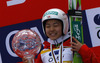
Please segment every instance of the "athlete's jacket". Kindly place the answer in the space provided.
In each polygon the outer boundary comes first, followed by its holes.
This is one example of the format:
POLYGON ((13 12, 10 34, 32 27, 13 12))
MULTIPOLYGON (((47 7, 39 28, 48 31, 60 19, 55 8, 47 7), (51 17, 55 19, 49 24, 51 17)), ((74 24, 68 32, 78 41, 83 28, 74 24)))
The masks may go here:
MULTIPOLYGON (((100 46, 89 48, 88 47, 88 46, 84 44, 80 49, 78 52, 81 56, 84 63, 100 63, 100 46)), ((37 63, 42 63, 41 57, 39 53, 38 59, 37 57, 38 61, 36 59, 37 63)), ((23 62, 18 62, 21 63, 23 62)), ((47 44, 47 43, 46 42, 46 44, 47 44)))
MULTIPOLYGON (((51 51, 50 47, 50 43, 46 41, 44 43, 44 48, 38 56, 38 57, 35 63, 54 63, 54 61, 51 51)), ((72 63, 73 58, 73 54, 70 47, 67 46, 70 46, 70 39, 68 39, 63 42, 63 46, 62 59, 63 63, 72 63)), ((55 57, 55 58, 57 62, 58 63, 59 63, 59 58, 60 54, 59 56, 60 51, 58 50, 61 48, 56 48, 56 46, 55 45, 51 45, 53 46, 53 50, 55 57)))
POLYGON ((80 49, 78 52, 81 56, 84 63, 100 63, 100 46, 90 48, 86 45, 84 44, 80 49))
MULTIPOLYGON (((78 52, 80 54, 84 63, 100 63, 100 46, 97 47, 92 47, 92 48, 87 47, 85 44, 80 49, 78 52)), ((45 63, 50 63, 51 61, 53 61, 52 57, 51 57, 52 56, 50 52, 50 45, 52 43, 52 44, 55 44, 52 41, 48 40, 48 42, 46 41, 44 42, 44 49, 41 51, 41 53, 38 55, 37 59, 35 59, 35 63, 43 63, 44 61, 45 63), (50 56, 48 57, 48 56, 50 56), (46 62, 45 62, 46 61, 46 62)), ((70 42, 70 39, 66 40, 63 42, 63 46, 70 46, 70 43, 69 42, 70 42)), ((57 48, 55 48, 55 45, 53 45, 54 52, 59 50, 57 48)), ((59 58, 58 58, 58 55, 57 55, 58 53, 55 53, 56 56, 55 56, 57 61, 59 58)), ((64 56, 64 52, 63 55, 65 58, 66 56, 64 56)), ((71 54, 69 54, 70 56, 69 57, 71 57, 71 54)), ((58 40, 58 42, 62 42, 58 40)), ((19 63, 22 63, 22 62, 19 62, 19 63)), ((64 60, 67 61, 67 60, 64 60)), ((63 48, 64 49, 64 48, 63 48)), ((66 50, 66 49, 65 49, 66 50)), ((68 50, 69 50, 69 49, 68 50)), ((64 63, 64 62, 63 62, 64 63)))

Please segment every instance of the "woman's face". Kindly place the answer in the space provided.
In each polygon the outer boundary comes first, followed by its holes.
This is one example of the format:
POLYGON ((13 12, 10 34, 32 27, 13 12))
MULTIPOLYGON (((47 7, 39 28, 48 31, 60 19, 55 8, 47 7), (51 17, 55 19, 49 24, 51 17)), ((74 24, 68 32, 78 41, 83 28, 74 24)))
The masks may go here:
POLYGON ((58 20, 48 20, 46 23, 45 28, 46 34, 50 39, 54 40, 60 37, 61 35, 62 37, 62 23, 58 20))

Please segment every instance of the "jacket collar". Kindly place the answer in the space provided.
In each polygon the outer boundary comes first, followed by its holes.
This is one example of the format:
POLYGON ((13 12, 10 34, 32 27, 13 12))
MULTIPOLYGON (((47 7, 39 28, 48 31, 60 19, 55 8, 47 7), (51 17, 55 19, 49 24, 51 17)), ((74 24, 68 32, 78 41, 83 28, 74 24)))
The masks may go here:
POLYGON ((58 44, 62 42, 66 39, 70 37, 69 33, 65 34, 67 35, 62 36, 55 40, 51 40, 49 37, 47 41, 51 44, 58 44))

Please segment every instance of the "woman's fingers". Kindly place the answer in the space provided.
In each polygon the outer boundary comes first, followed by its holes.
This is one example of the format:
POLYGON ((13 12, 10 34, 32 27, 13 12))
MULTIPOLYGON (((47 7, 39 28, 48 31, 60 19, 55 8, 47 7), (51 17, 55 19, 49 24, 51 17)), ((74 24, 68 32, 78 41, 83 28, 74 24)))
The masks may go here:
POLYGON ((71 38, 76 42, 72 42, 70 43, 72 48, 72 51, 77 51, 78 52, 82 45, 78 40, 73 37, 71 38))
POLYGON ((74 37, 71 38, 77 43, 80 42, 74 37))
POLYGON ((78 49, 72 48, 71 51, 76 51, 78 49))
POLYGON ((77 46, 77 43, 73 42, 69 43, 73 46, 77 46))
POLYGON ((23 63, 28 63, 28 59, 25 57, 23 57, 22 61, 23 59, 23 63))

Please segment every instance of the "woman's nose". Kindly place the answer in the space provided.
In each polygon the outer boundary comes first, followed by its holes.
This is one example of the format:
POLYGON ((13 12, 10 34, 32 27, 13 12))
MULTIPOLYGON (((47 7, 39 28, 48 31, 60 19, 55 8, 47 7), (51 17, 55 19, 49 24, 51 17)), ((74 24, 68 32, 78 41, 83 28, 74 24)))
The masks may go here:
POLYGON ((54 31, 54 27, 52 25, 50 28, 50 31, 54 31))

